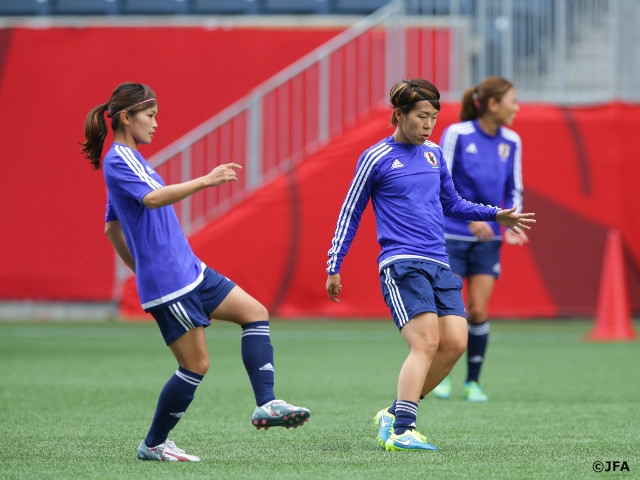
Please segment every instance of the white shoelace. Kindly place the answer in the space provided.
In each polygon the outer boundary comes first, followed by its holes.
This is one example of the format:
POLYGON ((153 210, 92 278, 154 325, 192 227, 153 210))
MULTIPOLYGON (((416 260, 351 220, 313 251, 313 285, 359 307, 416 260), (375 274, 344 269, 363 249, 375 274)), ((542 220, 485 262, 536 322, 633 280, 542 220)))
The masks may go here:
POLYGON ((175 453, 181 454, 185 454, 185 451, 177 447, 175 443, 171 440, 167 440, 165 443, 165 451, 169 451, 175 453))

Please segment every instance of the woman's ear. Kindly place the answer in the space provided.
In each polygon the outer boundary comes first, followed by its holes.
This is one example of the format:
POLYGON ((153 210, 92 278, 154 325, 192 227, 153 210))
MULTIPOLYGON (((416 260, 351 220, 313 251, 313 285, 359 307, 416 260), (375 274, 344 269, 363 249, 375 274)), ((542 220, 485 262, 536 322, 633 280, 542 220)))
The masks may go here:
POLYGON ((497 111, 499 107, 499 103, 495 97, 490 97, 487 102, 487 110, 492 112, 496 112, 497 111))
POLYGON ((131 120, 132 118, 128 111, 125 110, 120 113, 120 121, 122 125, 127 125, 127 126, 131 124, 131 120))
POLYGON ((401 124, 404 115, 401 109, 399 108, 395 108, 394 111, 394 116, 398 124, 401 124))

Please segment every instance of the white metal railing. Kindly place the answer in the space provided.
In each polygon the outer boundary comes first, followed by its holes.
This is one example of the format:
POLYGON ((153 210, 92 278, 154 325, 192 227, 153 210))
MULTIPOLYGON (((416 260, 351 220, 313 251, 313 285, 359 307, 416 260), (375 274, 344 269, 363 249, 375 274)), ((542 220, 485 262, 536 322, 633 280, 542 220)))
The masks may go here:
POLYGON ((232 161, 243 165, 242 179, 237 183, 197 194, 181 202, 178 212, 183 227, 188 234, 200 228, 211 219, 223 213, 260 185, 287 171, 375 109, 385 105, 390 87, 410 72, 409 76, 425 76, 444 86, 443 93, 458 92, 471 80, 464 59, 469 36, 469 22, 461 18, 426 17, 410 21, 404 16, 404 2, 398 0, 391 2, 371 15, 358 21, 351 27, 254 89, 249 95, 230 106, 150 158, 150 162, 168 183, 183 181, 206 172, 222 161, 232 161), (404 64, 407 57, 412 59, 409 65, 404 64), (448 66, 435 69, 434 64, 448 66), (456 60, 450 61, 452 50, 456 60), (407 38, 418 42, 409 44, 407 38))

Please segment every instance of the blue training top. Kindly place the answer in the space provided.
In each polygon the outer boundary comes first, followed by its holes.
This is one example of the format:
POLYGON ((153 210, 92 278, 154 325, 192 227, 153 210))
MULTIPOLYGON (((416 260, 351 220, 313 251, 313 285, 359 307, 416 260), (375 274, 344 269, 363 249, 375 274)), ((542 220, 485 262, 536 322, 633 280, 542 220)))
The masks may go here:
POLYGON ((359 159, 355 174, 340 212, 329 255, 327 273, 332 274, 339 273, 342 262, 356 233, 363 212, 371 197, 376 220, 378 242, 381 248, 378 258, 379 270, 396 261, 410 258, 436 262, 449 268, 444 238, 443 214, 464 220, 494 220, 500 208, 471 203, 461 198, 455 190, 440 147, 429 140, 420 146, 395 142, 392 135, 366 150, 359 159))
MULTIPOLYGON (((490 136, 478 127, 477 119, 454 124, 445 129, 441 141, 443 152, 456 189, 461 196, 469 201, 500 206, 505 209, 516 207, 519 214, 522 210, 522 193, 523 189, 521 161, 522 153, 520 136, 516 132, 501 126, 495 136, 490 136)), ((476 237, 469 230, 467 221, 451 218, 445 218, 445 237, 465 241, 477 241, 476 237)), ((497 240, 501 238, 502 232, 501 226, 494 222, 490 222, 497 240)))
POLYGON ((119 221, 121 225, 129 248, 135 260, 137 287, 143 309, 148 309, 171 301, 191 291, 202 281, 204 265, 194 254, 184 234, 172 205, 151 209, 143 205, 142 200, 146 194, 165 185, 161 177, 157 174, 140 153, 120 143, 113 143, 103 162, 104 177, 108 192, 107 198, 106 221, 119 221))

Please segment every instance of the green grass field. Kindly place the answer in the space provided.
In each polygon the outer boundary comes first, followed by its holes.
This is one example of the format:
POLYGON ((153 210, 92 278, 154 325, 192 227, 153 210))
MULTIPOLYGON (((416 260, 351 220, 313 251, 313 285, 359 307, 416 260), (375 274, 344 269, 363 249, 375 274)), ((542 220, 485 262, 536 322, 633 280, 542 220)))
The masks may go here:
POLYGON ((637 342, 592 343, 582 340, 592 327, 591 321, 494 321, 482 381, 491 400, 484 404, 471 404, 462 399, 464 359, 453 369, 454 397, 445 401, 428 397, 419 404, 418 429, 440 448, 438 452, 387 452, 378 445, 372 416, 395 398, 397 375, 407 349, 391 321, 283 321, 273 320, 271 330, 276 356, 276 394, 292 403, 311 408, 312 419, 300 429, 255 430, 249 422, 255 403, 240 357, 240 327, 216 322, 207 331, 212 366, 189 410, 170 437, 182 448, 203 458, 197 465, 137 461, 134 451, 150 425, 158 393, 176 366, 154 323, 74 323, 0 322, 0 479, 368 479, 529 479, 640 478, 640 347, 637 342), (593 462, 620 462, 616 472, 593 473, 593 462))

